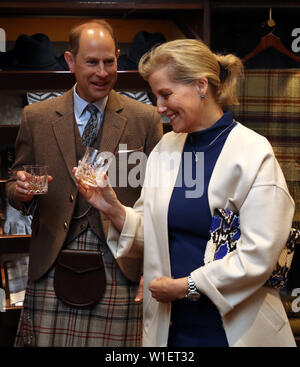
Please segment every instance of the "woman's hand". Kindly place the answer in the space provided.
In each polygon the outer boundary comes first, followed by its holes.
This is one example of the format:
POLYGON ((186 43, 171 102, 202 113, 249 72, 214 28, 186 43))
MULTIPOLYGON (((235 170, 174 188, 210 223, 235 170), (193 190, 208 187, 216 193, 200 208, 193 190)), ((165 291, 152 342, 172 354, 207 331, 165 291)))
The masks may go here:
MULTIPOLYGON (((77 168, 75 166, 73 169, 73 173, 75 177, 77 182, 77 186, 79 191, 84 197, 92 206, 106 214, 108 213, 111 208, 115 205, 118 200, 114 191, 109 183, 108 176, 107 178, 106 174, 101 182, 101 186, 93 187, 88 185, 81 179, 76 176, 76 172, 77 168)), ((100 181, 97 182, 100 184, 100 181)))
MULTIPOLYGON (((80 179, 75 176, 77 183, 78 190, 81 194, 87 201, 90 204, 98 210, 104 213, 111 221, 116 228, 121 231, 123 227, 126 215, 125 209, 116 196, 115 192, 109 184, 109 180, 106 174, 105 174, 102 181, 101 186, 93 187, 86 184, 80 179)), ((76 172, 76 166, 73 170, 74 176, 76 172)))
POLYGON ((171 302, 176 299, 180 299, 185 297, 188 292, 188 286, 187 277, 175 279, 165 276, 161 276, 163 277, 158 277, 151 281, 149 285, 149 289, 152 293, 152 297, 156 299, 159 302, 168 303, 166 302, 171 302))

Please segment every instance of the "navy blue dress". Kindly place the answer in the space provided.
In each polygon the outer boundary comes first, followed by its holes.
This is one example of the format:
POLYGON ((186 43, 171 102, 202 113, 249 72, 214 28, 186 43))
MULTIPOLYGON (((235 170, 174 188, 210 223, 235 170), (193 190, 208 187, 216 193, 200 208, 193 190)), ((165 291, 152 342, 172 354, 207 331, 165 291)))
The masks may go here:
MULTIPOLYGON (((209 237, 209 231, 212 219, 209 206, 207 190, 213 169, 229 133, 236 124, 232 118, 232 113, 228 111, 212 126, 204 130, 188 134, 183 150, 180 169, 170 202, 168 215, 169 246, 172 278, 187 277, 192 271, 203 265, 205 248, 209 237), (190 185, 197 180, 198 189, 190 185), (187 196, 194 193, 198 193, 192 198, 187 196), (195 151, 197 153, 198 161, 196 161, 195 151)), ((188 347, 223 346, 228 346, 227 340, 220 315, 215 305, 203 294, 199 301, 191 301, 183 299, 172 302, 171 323, 169 334, 168 346, 188 347)))

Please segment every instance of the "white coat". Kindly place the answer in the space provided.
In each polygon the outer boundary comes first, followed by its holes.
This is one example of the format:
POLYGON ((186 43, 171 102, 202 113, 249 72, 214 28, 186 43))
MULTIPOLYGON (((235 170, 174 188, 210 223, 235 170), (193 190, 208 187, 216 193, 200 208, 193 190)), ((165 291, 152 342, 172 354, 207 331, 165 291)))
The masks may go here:
MULTIPOLYGON (((194 270, 191 274, 199 291, 209 297, 219 310, 227 337, 230 346, 281 346, 296 346, 289 322, 280 298, 278 290, 264 286, 272 271, 289 234, 294 213, 294 202, 289 194, 283 174, 275 157, 272 147, 264 137, 238 123, 229 134, 215 165, 208 188, 208 198, 212 216, 215 208, 226 208, 239 212, 241 235, 237 245, 237 250, 226 255, 223 259, 213 262, 194 270)), ((141 196, 133 208, 126 207, 126 218, 121 234, 111 227, 107 242, 116 258, 124 256, 139 257, 144 255, 144 314, 143 347, 167 346, 171 304, 160 303, 155 300, 148 289, 149 282, 158 276, 171 276, 169 254, 168 227, 167 219, 169 203, 176 180, 180 164, 180 158, 187 134, 171 132, 165 135, 152 152, 148 160, 144 185, 141 196), (166 159, 167 155, 174 157, 172 164, 166 159), (153 176, 158 179, 159 184, 153 182, 153 176), (176 159, 174 152, 178 153, 176 159)))

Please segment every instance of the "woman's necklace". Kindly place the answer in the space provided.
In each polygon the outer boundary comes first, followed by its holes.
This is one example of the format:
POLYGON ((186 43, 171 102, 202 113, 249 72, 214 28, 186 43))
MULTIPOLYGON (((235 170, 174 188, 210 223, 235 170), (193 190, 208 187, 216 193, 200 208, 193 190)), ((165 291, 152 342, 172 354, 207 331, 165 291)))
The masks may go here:
MULTIPOLYGON (((219 137, 233 125, 233 124, 237 121, 233 120, 232 123, 222 130, 208 145, 209 146, 213 144, 219 137)), ((198 156, 196 151, 195 150, 195 146, 193 142, 192 136, 190 136, 190 140, 192 145, 192 149, 194 149, 192 151, 194 155, 195 162, 198 162, 198 156)))

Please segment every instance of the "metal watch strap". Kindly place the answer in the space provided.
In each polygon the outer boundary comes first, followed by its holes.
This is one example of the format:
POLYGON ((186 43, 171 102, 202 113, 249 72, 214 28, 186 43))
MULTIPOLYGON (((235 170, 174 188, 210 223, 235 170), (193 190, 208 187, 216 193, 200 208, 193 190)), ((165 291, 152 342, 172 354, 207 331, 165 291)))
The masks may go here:
POLYGON ((186 296, 190 301, 196 301, 200 299, 201 295, 199 291, 198 291, 192 278, 190 274, 187 279, 188 279, 188 292, 186 296))
POLYGON ((188 280, 189 292, 196 292, 197 290, 197 289, 193 280, 190 274, 188 277, 188 280))

